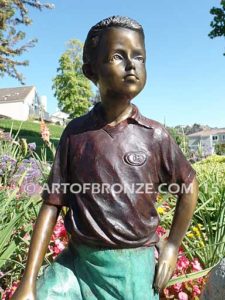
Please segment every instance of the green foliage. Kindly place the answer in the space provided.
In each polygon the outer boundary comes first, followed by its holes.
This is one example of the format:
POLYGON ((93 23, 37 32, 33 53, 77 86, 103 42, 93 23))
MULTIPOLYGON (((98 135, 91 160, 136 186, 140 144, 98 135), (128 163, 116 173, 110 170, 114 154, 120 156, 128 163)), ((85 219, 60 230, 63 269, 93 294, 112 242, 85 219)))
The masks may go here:
POLYGON ((225 155, 225 144, 221 144, 219 143, 215 145, 215 153, 219 155, 225 155))
MULTIPOLYGON (((207 268, 214 266, 225 254, 225 157, 214 155, 192 165, 196 169, 199 186, 199 198, 191 226, 183 242, 183 246, 186 251, 186 254, 191 260, 197 257, 203 266, 207 268)), ((163 202, 170 208, 164 211, 161 216, 161 225, 165 228, 170 228, 175 207, 177 201, 175 197, 167 194, 160 197, 157 206, 163 208, 163 202)))
MULTIPOLYGON (((34 223, 37 218, 38 212, 42 201, 40 195, 41 187, 46 181, 48 177, 50 169, 50 165, 47 160, 47 156, 46 151, 47 147, 51 147, 51 152, 55 150, 48 138, 43 145, 41 158, 30 148, 25 138, 19 138, 20 127, 15 136, 12 135, 12 124, 10 134, 0 131, 0 279, 1 283, 0 288, 0 300, 3 292, 14 284, 14 289, 20 279, 25 267, 27 258, 27 254, 34 223), (30 191, 28 186, 32 186, 30 191)), ((54 251, 54 243, 46 254, 44 266, 41 269, 53 258, 54 251)), ((5 293, 3 297, 8 298, 10 294, 5 293)))
MULTIPOLYGON (((218 8, 214 7, 210 10, 210 13, 214 16, 213 20, 210 24, 210 25, 212 28, 211 33, 210 31, 209 36, 210 38, 221 37, 225 37, 225 1, 223 0, 222 0, 220 4, 221 4, 221 7, 218 8)), ((225 56, 225 53, 224 54, 225 56)))
POLYGON ((22 83, 24 83, 22 74, 18 72, 17 67, 20 66, 25 66, 29 64, 27 60, 22 61, 18 61, 17 58, 31 47, 33 47, 38 40, 34 39, 22 45, 21 44, 25 37, 25 33, 19 29, 21 25, 27 26, 31 24, 32 20, 30 19, 29 14, 28 7, 38 8, 36 9, 42 10, 42 8, 51 8, 54 6, 47 3, 43 4, 37 0, 32 0, 28 1, 24 0, 1 0, 0 5, 0 76, 4 76, 6 74, 18 80, 22 83))
POLYGON ((188 138, 185 133, 183 128, 182 127, 178 128, 171 127, 167 127, 168 130, 170 134, 179 146, 181 149, 184 155, 188 158, 190 157, 190 152, 188 144, 188 138))
POLYGON ((29 148, 25 138, 19 138, 19 128, 14 138, 12 135, 12 124, 11 126, 10 135, 6 135, 2 131, 0 137, 0 271, 1 287, 0 292, 20 279, 26 263, 28 247, 34 223, 37 217, 41 202, 40 190, 41 186, 47 179, 51 167, 47 161, 46 149, 49 145, 43 144, 42 153, 42 157, 39 157, 35 151, 29 148), (37 188, 32 192, 29 196, 29 190, 25 188, 30 185, 37 188))
POLYGON ((69 113, 71 118, 78 117, 86 113, 91 105, 90 99, 94 96, 91 89, 91 84, 89 80, 83 75, 82 68, 82 50, 83 46, 81 42, 77 40, 70 40, 68 44, 67 50, 63 53, 59 60, 59 67, 57 70, 57 74, 53 81, 53 86, 54 94, 58 101, 59 108, 64 112, 69 113))
POLYGON ((185 245, 191 256, 197 256, 205 267, 210 267, 217 263, 225 254, 225 157, 212 156, 195 164, 194 166, 197 172, 199 183, 199 198, 193 221, 194 231, 193 237, 186 237, 185 245))
POLYGON ((176 128, 172 127, 167 127, 168 130, 170 134, 176 142, 179 146, 182 142, 182 133, 179 132, 176 128))
POLYGON ((22 272, 23 272, 27 254, 27 245, 29 242, 30 236, 33 229, 33 224, 37 216, 40 205, 40 197, 25 197, 18 199, 17 194, 18 190, 10 190, 4 189, 0 191, 0 269, 5 276, 1 279, 1 284, 4 288, 4 282, 8 282, 8 278, 11 278, 11 282, 18 280, 22 272))

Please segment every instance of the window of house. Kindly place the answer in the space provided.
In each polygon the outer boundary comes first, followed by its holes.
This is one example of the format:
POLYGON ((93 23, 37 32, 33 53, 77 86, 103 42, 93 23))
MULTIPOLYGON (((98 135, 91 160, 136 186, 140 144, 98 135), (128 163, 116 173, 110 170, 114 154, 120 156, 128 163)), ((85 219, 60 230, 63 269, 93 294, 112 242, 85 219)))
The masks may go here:
POLYGON ((217 139, 218 141, 218 136, 212 136, 212 140, 216 141, 217 139))

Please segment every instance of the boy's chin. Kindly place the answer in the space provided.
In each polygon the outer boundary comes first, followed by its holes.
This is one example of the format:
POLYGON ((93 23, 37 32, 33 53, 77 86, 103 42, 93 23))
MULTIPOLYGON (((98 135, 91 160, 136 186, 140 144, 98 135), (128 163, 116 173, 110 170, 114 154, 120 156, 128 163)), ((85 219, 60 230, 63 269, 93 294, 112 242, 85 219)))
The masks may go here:
MULTIPOLYGON (((142 89, 136 89, 128 88, 130 89, 122 90, 112 90, 107 93, 106 98, 113 99, 113 101, 115 101, 117 100, 121 102, 122 101, 131 101, 140 93, 142 89)), ((102 98, 104 98, 103 96, 102 98)))
POLYGON ((127 100, 131 101, 142 91, 138 90, 138 92, 136 89, 135 91, 130 91, 128 94, 127 92, 126 98, 127 96, 127 100))

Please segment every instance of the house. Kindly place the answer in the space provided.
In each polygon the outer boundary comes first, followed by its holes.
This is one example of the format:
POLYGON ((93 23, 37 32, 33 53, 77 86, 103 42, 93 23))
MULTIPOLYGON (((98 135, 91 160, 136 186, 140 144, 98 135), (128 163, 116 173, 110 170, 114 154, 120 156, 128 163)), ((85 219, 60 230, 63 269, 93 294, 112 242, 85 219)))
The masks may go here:
POLYGON ((68 117, 69 119, 69 114, 59 111, 58 111, 54 113, 50 116, 50 122, 52 122, 56 124, 65 125, 67 124, 69 120, 68 117))
POLYGON ((189 145, 191 152, 196 152, 200 146, 202 149, 203 155, 210 155, 215 153, 215 145, 218 144, 225 144, 225 129, 212 129, 208 130, 204 130, 188 135, 189 145))
POLYGON ((30 118, 36 118, 43 117, 45 120, 48 116, 46 114, 46 107, 43 106, 40 100, 41 99, 38 95, 35 86, 21 86, 23 87, 7 88, 0 88, 0 117, 8 117, 13 119, 18 120, 24 121, 30 118))

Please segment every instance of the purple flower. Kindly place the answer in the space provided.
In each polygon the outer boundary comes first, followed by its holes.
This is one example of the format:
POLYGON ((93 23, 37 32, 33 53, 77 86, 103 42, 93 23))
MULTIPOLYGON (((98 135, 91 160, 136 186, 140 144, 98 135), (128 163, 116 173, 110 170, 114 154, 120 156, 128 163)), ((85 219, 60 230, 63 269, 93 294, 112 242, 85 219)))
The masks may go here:
MULTIPOLYGON (((30 184, 33 184, 34 186, 40 182, 42 178, 42 174, 38 163, 34 158, 29 158, 31 159, 24 159, 19 165, 16 172, 15 173, 12 178, 10 183, 13 184, 13 183, 16 184, 20 179, 23 174, 24 176, 22 183, 21 183, 23 187, 30 186, 30 184)), ((26 192, 26 188, 22 188, 22 190, 26 192)), ((28 195, 30 192, 29 190, 29 192, 28 195)))
POLYGON ((36 149, 36 143, 34 142, 32 143, 28 143, 28 147, 31 151, 35 151, 36 149))
POLYGON ((0 168, 2 171, 2 173, 7 172, 13 172, 15 169, 17 161, 13 158, 8 155, 4 154, 6 155, 1 156, 0 159, 0 168))
POLYGON ((6 141, 12 141, 13 138, 12 137, 10 133, 8 132, 4 132, 3 135, 3 140, 6 141))

